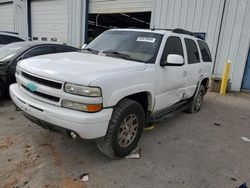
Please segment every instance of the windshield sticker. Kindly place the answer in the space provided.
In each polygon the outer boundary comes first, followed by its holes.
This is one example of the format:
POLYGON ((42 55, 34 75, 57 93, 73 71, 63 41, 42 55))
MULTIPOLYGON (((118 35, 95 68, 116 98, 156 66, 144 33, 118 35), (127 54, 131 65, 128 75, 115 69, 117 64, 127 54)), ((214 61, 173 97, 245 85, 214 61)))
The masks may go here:
POLYGON ((147 42, 154 43, 156 39, 155 38, 147 37, 138 37, 136 41, 143 42, 147 42))

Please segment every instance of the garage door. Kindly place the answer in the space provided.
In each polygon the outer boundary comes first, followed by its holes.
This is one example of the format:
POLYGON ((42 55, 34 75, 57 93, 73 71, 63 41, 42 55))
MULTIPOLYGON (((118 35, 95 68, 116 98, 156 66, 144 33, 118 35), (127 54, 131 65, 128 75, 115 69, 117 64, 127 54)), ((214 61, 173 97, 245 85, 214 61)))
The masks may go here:
POLYGON ((68 41, 68 0, 32 0, 31 3, 31 26, 32 40, 45 41, 52 41, 62 43, 67 43, 68 41))
POLYGON ((152 8, 152 0, 90 0, 89 3, 89 13, 120 13, 139 12, 151 12, 152 8))
POLYGON ((2 3, 4 4, 0 4, 0 31, 14 31, 14 22, 13 7, 13 3, 2 3))

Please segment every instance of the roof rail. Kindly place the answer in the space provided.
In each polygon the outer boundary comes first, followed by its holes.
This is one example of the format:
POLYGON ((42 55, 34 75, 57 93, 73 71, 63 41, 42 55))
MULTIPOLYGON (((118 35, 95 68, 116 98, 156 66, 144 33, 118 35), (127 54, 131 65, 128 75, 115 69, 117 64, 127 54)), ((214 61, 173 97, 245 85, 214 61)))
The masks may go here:
POLYGON ((174 33, 188 35, 192 36, 196 38, 204 40, 203 39, 203 38, 198 35, 197 35, 194 33, 190 31, 179 28, 171 29, 167 29, 157 28, 153 28, 150 30, 161 30, 172 31, 174 33))
POLYGON ((9 31, 0 31, 1 32, 3 33, 16 34, 18 35, 20 33, 9 31))

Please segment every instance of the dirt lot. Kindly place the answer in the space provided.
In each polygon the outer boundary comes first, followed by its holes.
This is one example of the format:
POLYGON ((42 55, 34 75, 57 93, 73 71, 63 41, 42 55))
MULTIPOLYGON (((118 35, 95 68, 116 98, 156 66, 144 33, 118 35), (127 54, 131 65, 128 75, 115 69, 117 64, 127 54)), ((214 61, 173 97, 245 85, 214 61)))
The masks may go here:
POLYGON ((241 137, 250 137, 250 95, 244 94, 236 95, 230 94, 224 98, 214 93, 209 93, 205 98, 202 110, 198 113, 193 115, 182 113, 177 114, 176 116, 156 125, 152 131, 144 131, 140 144, 143 156, 139 159, 125 159, 113 161, 102 155, 94 144, 83 141, 75 141, 59 134, 42 129, 25 119, 20 112, 16 112, 12 102, 7 100, 0 105, 0 188, 7 188, 15 187, 46 188, 61 187, 65 188, 104 187, 149 187, 200 188, 207 187, 234 188, 246 181, 250 186, 250 142, 243 141, 241 137), (89 173, 90 181, 83 183, 78 177, 85 173, 89 173))

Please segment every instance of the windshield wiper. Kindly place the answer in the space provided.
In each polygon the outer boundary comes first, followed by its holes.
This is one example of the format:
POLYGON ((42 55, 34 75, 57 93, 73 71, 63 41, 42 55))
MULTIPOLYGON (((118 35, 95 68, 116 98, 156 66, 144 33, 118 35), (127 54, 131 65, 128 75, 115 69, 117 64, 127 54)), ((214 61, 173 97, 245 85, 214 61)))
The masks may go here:
POLYGON ((91 48, 86 48, 82 50, 88 51, 94 54, 98 54, 100 52, 98 50, 91 48))
POLYGON ((134 61, 143 62, 143 61, 133 58, 128 54, 121 53, 116 51, 108 50, 107 51, 103 51, 101 52, 107 55, 111 55, 115 56, 128 60, 134 61))

